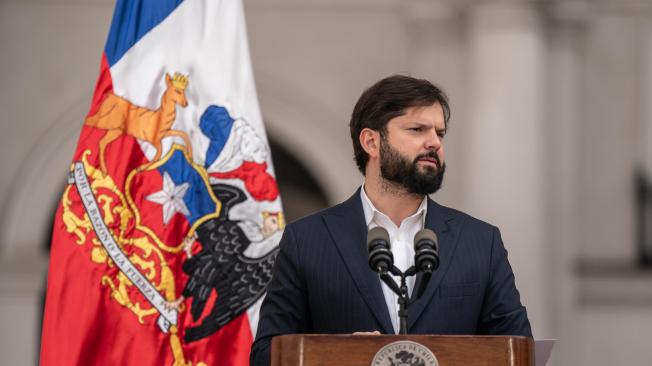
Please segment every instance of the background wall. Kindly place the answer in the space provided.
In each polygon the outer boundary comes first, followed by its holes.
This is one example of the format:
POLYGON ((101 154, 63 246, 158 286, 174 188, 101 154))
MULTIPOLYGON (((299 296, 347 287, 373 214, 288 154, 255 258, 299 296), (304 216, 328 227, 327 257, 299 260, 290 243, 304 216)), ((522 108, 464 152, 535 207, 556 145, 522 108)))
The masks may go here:
MULTIPOLYGON (((652 352, 645 335, 652 327, 652 272, 639 264, 636 176, 652 177, 652 0, 512 1, 468 0, 244 0, 250 44, 260 103, 270 137, 286 154, 281 163, 300 166, 293 174, 311 176, 324 197, 295 187, 280 175, 285 204, 298 214, 314 207, 336 203, 348 197, 362 180, 353 163, 347 127, 350 112, 361 91, 382 77, 398 72, 431 79, 449 92, 453 113, 450 132, 446 139, 448 173, 442 190, 433 197, 441 203, 461 209, 500 227, 537 338, 559 338, 552 361, 557 365, 649 364, 652 352)), ((0 322, 5 330, 0 336, 0 351, 6 364, 36 364, 50 225, 93 88, 113 8, 113 0, 0 0, 0 71, 4 85, 0 93, 0 322)))

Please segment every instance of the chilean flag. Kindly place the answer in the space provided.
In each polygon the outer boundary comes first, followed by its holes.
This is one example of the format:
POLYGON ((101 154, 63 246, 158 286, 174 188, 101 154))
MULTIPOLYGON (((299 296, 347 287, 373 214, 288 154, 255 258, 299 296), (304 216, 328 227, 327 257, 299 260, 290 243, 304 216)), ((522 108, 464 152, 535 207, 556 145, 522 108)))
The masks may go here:
POLYGON ((52 242, 40 360, 41 365, 248 365, 250 347, 256 331, 258 312, 284 226, 282 208, 253 79, 241 0, 117 0, 90 110, 85 120, 69 172, 68 182, 56 214, 52 242))

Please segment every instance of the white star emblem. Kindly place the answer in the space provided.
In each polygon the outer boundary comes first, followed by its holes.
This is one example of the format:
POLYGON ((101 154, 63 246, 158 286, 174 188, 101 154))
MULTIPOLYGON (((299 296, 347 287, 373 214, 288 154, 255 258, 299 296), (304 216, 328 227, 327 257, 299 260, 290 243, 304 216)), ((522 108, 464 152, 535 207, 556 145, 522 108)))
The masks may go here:
POLYGON ((185 215, 189 215, 190 213, 183 199, 184 195, 189 187, 188 181, 177 186, 176 187, 168 172, 164 172, 163 183, 163 190, 151 194, 146 197, 147 200, 163 205, 163 221, 166 225, 175 213, 179 212, 185 215))

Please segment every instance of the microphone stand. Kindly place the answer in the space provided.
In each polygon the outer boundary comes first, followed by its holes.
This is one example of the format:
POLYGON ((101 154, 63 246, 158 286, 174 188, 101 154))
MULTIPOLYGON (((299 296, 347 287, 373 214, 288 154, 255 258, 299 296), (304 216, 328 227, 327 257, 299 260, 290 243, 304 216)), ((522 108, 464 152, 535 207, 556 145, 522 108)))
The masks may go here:
POLYGON ((416 274, 415 266, 412 266, 404 273, 393 265, 389 270, 394 275, 400 277, 400 288, 395 282, 391 276, 386 272, 381 272, 380 277, 398 296, 398 301, 399 309, 398 313, 399 317, 399 334, 403 335, 407 334, 407 325, 408 307, 410 303, 406 281, 406 277, 412 276, 416 274))

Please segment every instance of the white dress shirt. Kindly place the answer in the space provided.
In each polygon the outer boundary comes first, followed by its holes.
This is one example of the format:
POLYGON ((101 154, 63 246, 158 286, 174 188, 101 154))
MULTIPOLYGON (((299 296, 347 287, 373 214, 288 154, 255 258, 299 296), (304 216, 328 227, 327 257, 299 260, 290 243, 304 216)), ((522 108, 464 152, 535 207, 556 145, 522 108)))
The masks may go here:
MULTIPOLYGON (((402 221, 398 228, 388 216, 377 210, 366 194, 364 184, 360 192, 365 221, 368 230, 376 226, 380 226, 386 229, 389 233, 391 245, 391 249, 394 259, 394 265, 404 273, 410 266, 414 265, 414 255, 413 240, 416 233, 424 227, 427 208, 427 200, 425 196, 415 213, 402 221)), ((382 288, 387 306, 395 333, 399 333, 398 296, 385 283, 381 281, 382 288)), ((416 276, 411 276, 406 279, 408 290, 408 295, 412 293, 416 276)), ((400 286, 400 277, 396 276, 392 276, 396 282, 400 286)))

